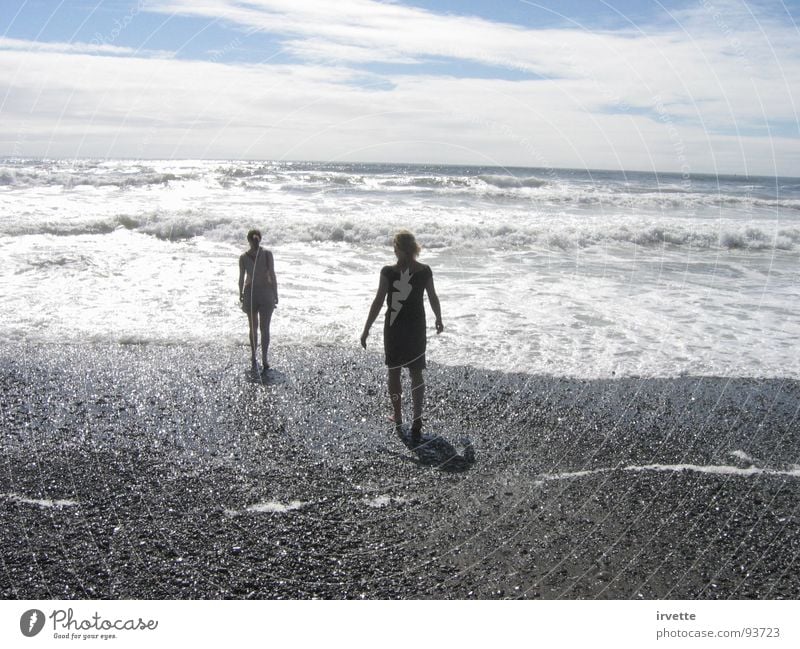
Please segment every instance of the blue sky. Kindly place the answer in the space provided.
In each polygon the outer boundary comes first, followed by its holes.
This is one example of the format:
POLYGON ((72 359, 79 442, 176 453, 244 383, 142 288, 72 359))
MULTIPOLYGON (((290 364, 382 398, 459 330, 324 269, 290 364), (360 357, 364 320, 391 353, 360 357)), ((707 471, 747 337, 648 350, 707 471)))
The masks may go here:
POLYGON ((702 0, 691 2, 658 2, 417 0, 413 2, 274 0, 4 0, 0 26, 0 156, 181 158, 186 157, 396 161, 800 175, 800 83, 799 3, 702 0))

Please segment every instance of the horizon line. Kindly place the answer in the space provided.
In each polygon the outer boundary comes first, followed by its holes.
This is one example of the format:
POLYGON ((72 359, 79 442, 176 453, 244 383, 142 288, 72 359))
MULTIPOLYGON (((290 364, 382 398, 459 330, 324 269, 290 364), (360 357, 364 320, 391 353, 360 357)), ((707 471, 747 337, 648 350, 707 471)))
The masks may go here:
POLYGON ((27 160, 46 161, 63 161, 67 160, 82 161, 96 160, 109 161, 151 161, 177 162, 182 161, 215 162, 245 162, 290 163, 376 165, 453 167, 502 169, 508 171, 514 169, 523 169, 553 171, 578 171, 587 172, 647 174, 680 176, 685 179, 701 176, 747 178, 780 178, 800 180, 800 175, 796 176, 776 174, 751 174, 727 172, 723 173, 708 171, 695 171, 687 173, 679 170, 672 171, 668 170, 611 168, 563 167, 554 166, 550 167, 496 164, 492 165, 484 165, 472 163, 405 162, 391 162, 375 160, 346 161, 342 160, 286 159, 256 158, 168 158, 89 156, 61 157, 29 156, 8 156, 0 155, 0 161, 23 161, 27 160))

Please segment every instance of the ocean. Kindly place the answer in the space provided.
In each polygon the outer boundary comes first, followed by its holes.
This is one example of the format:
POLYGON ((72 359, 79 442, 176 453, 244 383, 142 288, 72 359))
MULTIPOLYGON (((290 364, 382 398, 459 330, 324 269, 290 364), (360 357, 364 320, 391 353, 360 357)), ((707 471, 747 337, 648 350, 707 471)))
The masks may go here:
MULTIPOLYGON (((420 260, 432 266, 446 331, 436 337, 429 311, 428 361, 508 371, 583 378, 700 376, 800 378, 797 345, 800 334, 800 179, 557 169, 338 163, 249 161, 13 160, 0 160, 0 335, 5 341, 175 345, 230 345, 232 358, 248 364, 246 318, 238 307, 238 255, 247 248, 246 231, 259 227, 275 257, 281 302, 271 324, 274 349, 296 345, 359 348, 358 340, 383 265, 393 261, 391 237, 398 228, 413 231, 422 247, 420 260)), ((370 349, 381 351, 381 319, 372 329, 370 349)))

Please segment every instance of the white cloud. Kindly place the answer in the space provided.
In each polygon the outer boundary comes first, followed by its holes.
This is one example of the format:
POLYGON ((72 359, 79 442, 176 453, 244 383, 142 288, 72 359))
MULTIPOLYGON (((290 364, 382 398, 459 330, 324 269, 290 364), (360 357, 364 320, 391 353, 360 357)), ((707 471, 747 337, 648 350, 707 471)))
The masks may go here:
MULTIPOLYGON (((266 30, 284 37, 283 48, 305 63, 252 65, 112 56, 124 52, 59 48, 0 47, 0 96, 8 90, 0 136, 0 148, 22 148, 30 155, 96 155, 150 157, 242 157, 416 161, 600 167, 706 171, 798 174, 796 115, 795 88, 788 80, 800 78, 800 57, 793 28, 762 16, 737 17, 735 31, 706 5, 675 15, 673 25, 601 33, 576 28, 536 30, 469 17, 436 14, 412 7, 361 0, 332 3, 300 1, 173 0, 148 4, 147 9, 224 20, 247 31, 266 30), (549 78, 510 80, 431 75, 424 64, 435 56, 516 71, 534 71, 549 78), (376 62, 405 64, 402 74, 367 75, 359 66, 376 62)), ((241 49, 247 50, 247 36, 241 36, 241 49)))
POLYGON ((192 0, 167 0, 148 4, 148 11, 225 20, 243 28, 290 36, 295 48, 300 41, 295 37, 300 36, 316 44, 315 51, 324 46, 344 55, 349 47, 357 54, 355 61, 362 62, 361 50, 369 49, 377 60, 393 60, 400 55, 406 60, 423 61, 431 57, 447 57, 530 71, 559 71, 557 50, 570 46, 570 40, 580 39, 582 49, 603 48, 603 44, 592 34, 575 30, 570 32, 558 30, 529 30, 513 25, 490 22, 479 18, 437 14, 422 9, 370 0, 345 0, 336 2, 265 0, 246 2, 227 0, 196 2, 192 0))
POLYGON ((151 5, 152 10, 224 19, 244 27, 272 32, 287 37, 286 46, 291 53, 318 63, 328 58, 336 62, 395 61, 423 63, 435 56, 566 79, 578 79, 604 90, 597 105, 586 105, 589 110, 622 103, 649 109, 659 97, 676 119, 689 118, 712 129, 750 127, 772 121, 798 121, 792 80, 800 78, 800 54, 795 27, 740 3, 705 0, 693 8, 665 16, 672 22, 657 28, 636 25, 614 32, 585 29, 530 29, 474 17, 437 14, 422 9, 367 0, 349 0, 333 3, 304 0, 219 0, 199 4, 191 0, 167 0, 151 5))
POLYGON ((391 51, 384 48, 379 50, 363 46, 342 44, 322 39, 311 38, 307 39, 288 40, 283 43, 284 51, 299 58, 319 63, 335 64, 342 63, 380 63, 413 64, 419 60, 397 51, 391 51))
POLYGON ((31 41, 19 39, 0 37, 0 50, 11 50, 33 52, 50 52, 66 54, 94 54, 128 56, 137 55, 145 55, 155 57, 172 57, 172 52, 160 50, 151 50, 139 51, 129 47, 116 46, 111 44, 96 42, 72 42, 68 43, 62 42, 53 42, 31 41))

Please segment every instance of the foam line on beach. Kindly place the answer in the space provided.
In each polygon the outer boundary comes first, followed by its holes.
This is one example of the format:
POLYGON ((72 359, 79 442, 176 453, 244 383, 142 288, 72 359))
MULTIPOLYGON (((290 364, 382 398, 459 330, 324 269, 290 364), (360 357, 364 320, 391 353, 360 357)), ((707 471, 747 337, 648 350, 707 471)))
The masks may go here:
POLYGON ((35 499, 12 493, 0 494, 1 497, 18 503, 36 505, 45 508, 55 508, 76 506, 79 504, 77 501, 65 499, 35 499))
POLYGON ((756 460, 750 456, 745 452, 741 450, 735 450, 729 454, 740 459, 744 461, 749 462, 752 464, 756 464, 756 460))
POLYGON ((392 496, 384 494, 385 495, 380 495, 373 498, 365 498, 364 501, 369 507, 380 508, 385 507, 392 503, 401 504, 406 502, 406 499, 401 497, 392 496))
POLYGON ((581 471, 539 475, 534 484, 538 486, 548 481, 580 478, 591 475, 616 471, 628 471, 643 472, 647 471, 672 472, 688 471, 702 473, 743 476, 764 475, 784 476, 794 478, 800 478, 800 466, 796 465, 790 470, 782 470, 757 467, 753 466, 745 468, 727 465, 710 465, 676 464, 672 465, 658 464, 636 466, 632 465, 623 467, 608 467, 581 471))
POLYGON ((255 503, 247 506, 242 510, 224 509, 225 513, 230 516, 237 516, 243 513, 285 513, 299 509, 309 504, 298 500, 293 500, 287 503, 282 503, 274 499, 269 501, 255 503))
POLYGON ((245 510, 249 512, 266 513, 284 513, 301 508, 306 504, 298 500, 293 500, 286 504, 281 503, 277 501, 271 501, 249 505, 245 510))

